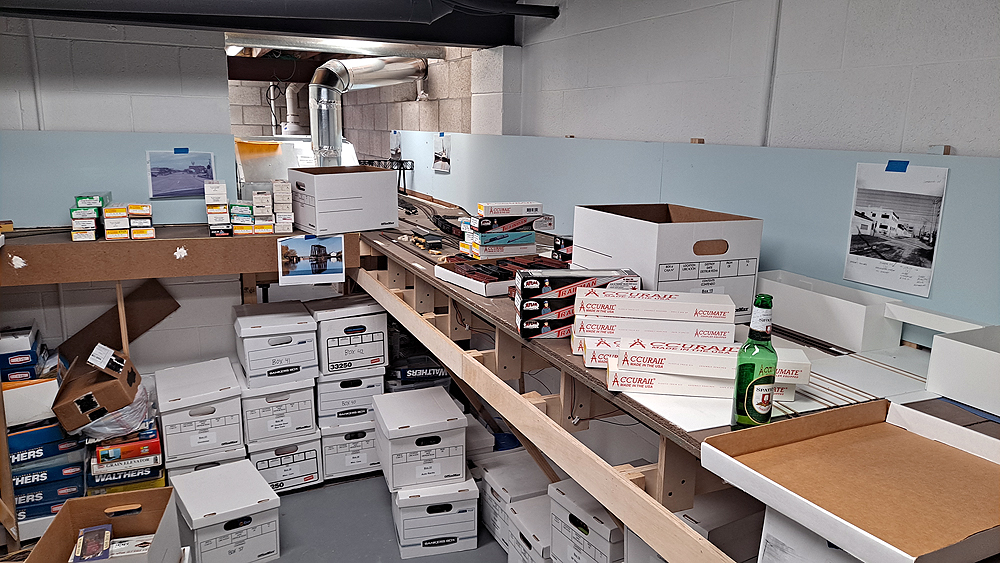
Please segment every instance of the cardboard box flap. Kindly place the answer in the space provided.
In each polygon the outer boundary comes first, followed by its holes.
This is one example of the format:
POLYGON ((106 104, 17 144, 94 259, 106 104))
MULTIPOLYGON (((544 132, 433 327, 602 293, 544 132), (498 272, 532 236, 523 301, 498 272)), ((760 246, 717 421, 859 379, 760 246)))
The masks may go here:
POLYGON ((173 550, 179 554, 180 544, 176 521, 176 513, 173 487, 152 489, 68 499, 26 560, 32 563, 48 563, 68 561, 78 538, 78 530, 89 527, 110 524, 114 538, 118 538, 154 534, 155 545, 150 547, 151 553, 163 552, 160 556, 170 556, 173 550), (119 508, 128 510, 113 511, 119 508))
MULTIPOLYGON (((948 444, 944 432, 940 442, 886 421, 888 401, 874 401, 709 438, 702 447, 703 466, 859 558, 872 561, 977 561, 1000 550, 1000 465, 948 444), (880 411, 884 413, 882 421, 876 420, 880 411)), ((893 420, 923 419, 908 413, 893 420)))
POLYGON ((236 317, 234 324, 237 336, 241 338, 312 331, 316 330, 316 322, 302 303, 297 302, 285 302, 265 303, 234 306, 234 313, 236 317))
POLYGON ((580 206, 593 210, 622 216, 646 222, 657 223, 678 223, 724 221, 759 220, 751 217, 737 215, 682 206, 673 204, 657 203, 653 204, 625 204, 580 206))
POLYGON ((229 358, 220 358, 214 360, 159 370, 154 375, 156 383, 159 409, 164 414, 240 395, 241 390, 229 358))
POLYGON ((499 462, 484 469, 484 479, 506 504, 517 501, 539 494, 546 494, 550 481, 526 450, 516 454, 502 458, 499 462))
POLYGON ((443 388, 435 386, 428 388, 373 396, 376 420, 382 433, 391 439, 467 427, 468 420, 443 388))
POLYGON ((315 320, 320 321, 386 312, 384 308, 368 295, 356 295, 314 300, 305 302, 304 304, 315 320))
POLYGON ((400 508, 415 506, 423 506, 433 504, 454 502, 479 498, 479 490, 472 478, 462 482, 441 485, 422 487, 410 487, 399 490, 395 495, 395 504, 400 508))
POLYGON ((238 517, 249 516, 271 509, 277 509, 280 505, 280 500, 263 477, 249 460, 239 461, 173 477, 171 480, 178 495, 178 505, 181 516, 192 530, 199 529, 228 521, 238 517))
MULTIPOLYGON (((149 279, 123 298, 129 341, 133 341, 163 320, 181 306, 156 279, 149 279)), ((68 339, 59 346, 59 352, 70 361, 79 356, 88 357, 96 344, 101 343, 116 350, 123 349, 117 306, 114 306, 68 339)))
MULTIPOLYGON (((623 541, 623 531, 618 527, 614 518, 605 508, 574 480, 568 479, 548 485, 548 495, 552 501, 558 504, 569 512, 571 516, 582 521, 590 533, 594 533, 598 536, 611 543, 623 541)), ((579 528, 579 524, 569 523, 579 528)))

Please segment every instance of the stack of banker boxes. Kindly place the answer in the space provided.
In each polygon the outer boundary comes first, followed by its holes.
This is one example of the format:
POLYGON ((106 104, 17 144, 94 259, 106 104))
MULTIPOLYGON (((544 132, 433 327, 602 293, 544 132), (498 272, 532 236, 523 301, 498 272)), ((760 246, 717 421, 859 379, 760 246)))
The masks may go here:
POLYGON ((642 280, 635 272, 625 269, 617 270, 524 269, 516 271, 514 304, 516 312, 515 322, 522 338, 533 339, 567 338, 571 336, 575 313, 574 306, 577 290, 581 288, 603 288, 627 290, 639 290, 642 280))
POLYGON ((316 342, 316 322, 302 303, 296 301, 234 306, 237 348, 241 366, 237 366, 242 398, 242 417, 250 460, 275 491, 293 490, 321 482, 324 476, 320 433, 316 426, 316 406, 314 391, 319 373, 316 342))
MULTIPOLYGON (((735 306, 731 298, 724 294, 677 293, 649 291, 619 291, 590 289, 578 291, 575 306, 573 352, 583 355, 586 367, 606 368, 608 389, 614 391, 724 398, 732 398, 739 344, 735 343, 735 306)), ((808 382, 810 364, 802 350, 780 348, 774 400, 793 401, 795 384, 808 382)))
MULTIPOLYGON (((511 508, 532 499, 543 498, 546 502, 523 504, 517 513, 526 521, 544 520, 547 524, 549 516, 549 508, 546 494, 550 481, 527 451, 523 449, 499 452, 492 456, 476 458, 475 462, 482 477, 478 482, 481 501, 482 522, 510 557, 509 561, 532 561, 526 550, 518 547, 512 539, 518 534, 511 522, 511 508)), ((547 556, 549 542, 538 534, 537 548, 547 556)), ((516 543, 522 543, 519 537, 516 543)))
POLYGON ((465 233, 464 240, 460 244, 460 250, 476 259, 499 258, 537 254, 535 231, 554 228, 554 216, 542 214, 542 204, 537 202, 506 202, 504 203, 480 203, 477 208, 478 215, 462 221, 462 229, 465 233))
POLYGON ((550 501, 550 547, 549 554, 553 562, 562 563, 615 563, 624 560, 624 532, 618 526, 614 517, 580 485, 571 479, 549 484, 548 495, 550 501))
POLYGON ((71 240, 75 242, 82 241, 95 241, 104 235, 104 220, 102 209, 111 203, 111 192, 103 193, 88 193, 75 196, 75 205, 70 209, 71 227, 71 240))
POLYGON ((387 315, 383 308, 368 295, 356 295, 306 302, 305 306, 317 324, 320 373, 316 386, 317 415, 321 433, 325 479, 332 479, 379 470, 380 462, 375 449, 375 419, 373 403, 374 397, 383 393, 387 356, 387 315))
POLYGON ((466 474, 466 427, 469 421, 442 387, 434 387, 375 396, 374 404, 377 427, 375 443, 385 480, 392 495, 392 508, 401 558, 406 558, 468 550, 477 548, 477 507, 479 492, 475 481, 466 474))

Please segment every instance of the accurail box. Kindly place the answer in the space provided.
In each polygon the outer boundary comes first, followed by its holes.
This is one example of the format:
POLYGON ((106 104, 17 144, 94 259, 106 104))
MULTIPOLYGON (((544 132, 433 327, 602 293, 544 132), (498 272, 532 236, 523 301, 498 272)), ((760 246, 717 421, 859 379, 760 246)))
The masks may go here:
POLYGON ((235 320, 234 324, 237 336, 237 350, 246 374, 248 387, 252 389, 291 381, 316 378, 319 374, 316 341, 316 322, 301 302, 277 302, 263 304, 241 305, 234 307, 235 320))
POLYGON ((155 377, 160 413, 160 426, 165 461, 170 461, 193 457, 242 446, 244 442, 243 421, 240 394, 240 386, 228 357, 209 361, 164 369, 156 372, 155 377))
POLYGON ((324 479, 332 479, 379 470, 381 466, 375 445, 375 424, 372 420, 353 424, 348 424, 335 427, 321 427, 322 437, 324 479))
POLYGON ((735 324, 715 323, 615 317, 595 317, 576 314, 573 332, 576 337, 618 338, 639 337, 659 340, 685 342, 716 343, 733 343, 736 335, 735 324))
POLYGON ((310 301, 304 304, 317 323, 321 373, 330 375, 345 374, 357 369, 387 365, 387 316, 385 310, 373 299, 365 294, 310 301))
POLYGON ((568 479, 548 485, 548 495, 551 500, 551 539, 550 556, 554 562, 565 563, 614 563, 624 559, 624 533, 617 525, 613 516, 595 499, 573 480, 568 479))
POLYGON ((390 228, 396 227, 398 223, 397 190, 397 172, 368 166, 342 166, 338 167, 294 168, 288 170, 289 180, 292 184, 292 206, 295 217, 295 227, 311 234, 322 235, 390 228))
POLYGON ((321 435, 316 429, 310 435, 288 436, 269 441, 255 442, 248 444, 249 459, 264 477, 273 490, 281 492, 306 487, 321 482, 323 478, 321 435))
POLYGON ((264 478, 249 460, 235 462, 174 477, 173 485, 177 498, 178 510, 184 523, 180 527, 181 544, 192 546, 195 563, 262 563, 279 559, 279 512, 280 500, 264 478))
POLYGON ((477 545, 477 501, 479 491, 472 479, 454 483, 405 488, 392 494, 393 518, 397 534, 401 558, 406 559, 428 555, 448 553, 475 549, 477 545))
POLYGON ((465 436, 468 420, 441 386, 410 391, 374 396, 374 404, 377 427, 376 445, 384 474, 390 491, 395 491, 407 487, 460 482, 466 480, 465 436))
POLYGON ((600 316, 670 320, 683 321, 697 321, 733 324, 735 307, 729 295, 715 294, 673 293, 658 291, 636 291, 595 288, 581 289, 577 291, 575 309, 577 314, 600 316))

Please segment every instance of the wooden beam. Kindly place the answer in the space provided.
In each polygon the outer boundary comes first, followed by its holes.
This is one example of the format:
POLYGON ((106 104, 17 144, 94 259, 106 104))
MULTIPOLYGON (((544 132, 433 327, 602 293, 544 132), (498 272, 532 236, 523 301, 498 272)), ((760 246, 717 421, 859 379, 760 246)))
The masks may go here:
POLYGON ((385 285, 391 289, 406 289, 406 278, 407 270, 400 264, 394 260, 388 259, 388 276, 385 285))
POLYGON ((256 275, 251 273, 241 274, 242 294, 242 304, 253 304, 257 303, 257 296, 256 275))
POLYGON ((126 319, 123 293, 121 281, 119 279, 116 283, 116 296, 119 322, 121 333, 121 338, 123 347, 122 351, 126 358, 130 358, 128 333, 126 319))
POLYGON ((630 464, 624 464, 613 467, 618 471, 627 479, 639 488, 645 490, 645 483, 646 479, 644 473, 638 470, 630 464))
POLYGON ((578 381, 566 372, 562 372, 561 376, 559 397, 561 405, 559 419, 561 426, 570 432, 585 430, 589 428, 591 396, 592 392, 586 385, 578 381))
POLYGON ((421 313, 432 313, 434 308, 434 287, 428 282, 422 278, 418 277, 414 280, 414 303, 413 307, 416 312, 421 313))
POLYGON ((505 332, 497 328, 495 332, 496 368, 495 373, 503 380, 509 381, 522 379, 522 342, 505 332))
POLYGON ((486 407, 477 393, 464 381, 454 373, 454 371, 449 370, 452 379, 466 397, 474 410, 479 414, 479 418, 484 421, 494 434, 502 433, 503 429, 499 425, 486 407))
POLYGON ((0 422, 4 431, 3 437, 0 441, 0 521, 6 534, 6 543, 9 554, 21 548, 17 520, 15 513, 15 500, 8 444, 6 437, 6 422, 5 407, 2 395, 0 393, 0 422))
POLYGON ((658 475, 654 498, 671 511, 675 512, 692 508, 695 491, 695 484, 698 470, 700 466, 698 459, 666 437, 661 435, 660 440, 657 465, 658 475))
POLYGON ((454 342, 441 336, 435 328, 391 293, 366 271, 357 270, 358 283, 448 367, 506 419, 513 421, 522 434, 668 561, 696 561, 700 563, 734 563, 728 556, 681 521, 665 507, 637 488, 596 454, 585 447, 560 425, 523 398, 513 389, 460 349, 454 342))

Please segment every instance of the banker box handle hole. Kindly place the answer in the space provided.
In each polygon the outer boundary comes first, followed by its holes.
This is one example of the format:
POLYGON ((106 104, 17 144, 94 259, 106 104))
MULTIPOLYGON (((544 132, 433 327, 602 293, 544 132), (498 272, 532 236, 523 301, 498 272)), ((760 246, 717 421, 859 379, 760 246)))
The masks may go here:
POLYGON ((196 417, 207 416, 215 413, 217 409, 213 406, 198 407, 200 408, 191 409, 188 413, 190 417, 196 417))
POLYGON ((699 256, 722 255, 727 253, 729 249, 729 245, 727 241, 723 239, 712 239, 708 240, 703 240, 695 242, 693 246, 693 253, 699 256))

